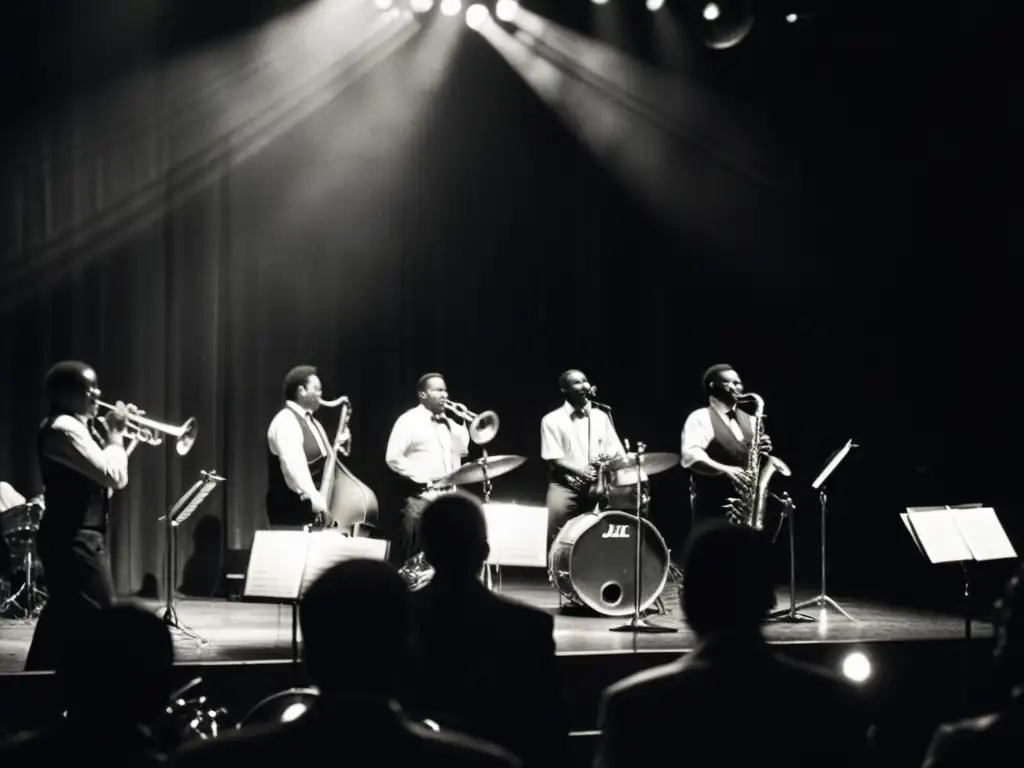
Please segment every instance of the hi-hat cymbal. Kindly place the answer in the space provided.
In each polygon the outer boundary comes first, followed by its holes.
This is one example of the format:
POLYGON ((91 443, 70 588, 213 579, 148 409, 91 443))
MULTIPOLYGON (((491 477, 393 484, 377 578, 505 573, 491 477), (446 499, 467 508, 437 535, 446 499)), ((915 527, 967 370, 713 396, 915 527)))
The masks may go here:
MULTIPOLYGON (((644 453, 639 455, 639 464, 647 475, 654 475, 680 465, 680 455, 675 453, 644 453)), ((638 454, 629 452, 625 457, 616 458, 608 464, 607 467, 611 472, 636 468, 638 454)))
POLYGON ((505 474, 519 467, 526 461, 526 457, 515 455, 500 455, 483 457, 475 461, 468 463, 452 473, 434 485, 462 485, 483 482, 485 465, 488 479, 493 479, 498 476, 505 474))

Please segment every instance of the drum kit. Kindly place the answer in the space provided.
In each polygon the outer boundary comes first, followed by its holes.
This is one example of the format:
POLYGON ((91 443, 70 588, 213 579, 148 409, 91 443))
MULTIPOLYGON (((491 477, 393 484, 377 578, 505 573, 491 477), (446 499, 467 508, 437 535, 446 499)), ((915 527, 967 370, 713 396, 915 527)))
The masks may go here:
MULTIPOLYGON (((629 623, 611 630, 650 633, 676 633, 677 629, 652 625, 641 616, 657 602, 666 586, 671 571, 670 552, 662 536, 651 522, 645 519, 650 500, 648 478, 680 465, 680 455, 673 453, 647 453, 645 444, 640 443, 636 452, 629 452, 627 442, 627 454, 596 463, 601 491, 593 509, 570 519, 557 534, 548 555, 549 580, 567 602, 609 617, 632 617, 629 623)), ((431 488, 446 491, 458 486, 482 483, 484 502, 490 501, 493 479, 513 471, 526 462, 526 457, 517 455, 489 456, 485 447, 481 458, 468 463, 432 484, 431 488)), ((478 415, 456 403, 455 414, 472 419, 469 430, 473 442, 482 446, 496 437, 499 421, 493 410, 478 415)), ((404 564, 399 571, 412 591, 420 589, 433 578, 433 569, 420 552, 404 564)), ((481 576, 491 586, 489 568, 481 576)))
POLYGON ((24 580, 19 590, 0 602, 0 616, 13 612, 21 618, 32 618, 39 615, 48 595, 36 586, 42 569, 36 552, 36 538, 45 508, 41 498, 0 511, 0 532, 10 553, 11 572, 23 574, 24 580))

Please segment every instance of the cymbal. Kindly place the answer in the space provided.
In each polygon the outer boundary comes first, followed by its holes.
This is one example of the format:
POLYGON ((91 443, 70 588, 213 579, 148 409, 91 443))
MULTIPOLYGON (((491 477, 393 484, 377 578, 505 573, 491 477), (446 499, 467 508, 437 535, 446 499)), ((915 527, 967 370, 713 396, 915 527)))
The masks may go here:
POLYGON ((493 479, 498 476, 505 474, 519 467, 526 461, 526 457, 515 455, 484 456, 478 460, 465 464, 434 485, 459 485, 483 482, 484 476, 484 467, 486 466, 488 479, 493 479))
MULTIPOLYGON (((655 475, 680 465, 680 455, 675 453, 642 453, 640 457, 640 465, 647 475, 655 475)), ((638 454, 629 452, 625 457, 616 458, 608 464, 607 468, 612 471, 618 471, 636 468, 638 454)))

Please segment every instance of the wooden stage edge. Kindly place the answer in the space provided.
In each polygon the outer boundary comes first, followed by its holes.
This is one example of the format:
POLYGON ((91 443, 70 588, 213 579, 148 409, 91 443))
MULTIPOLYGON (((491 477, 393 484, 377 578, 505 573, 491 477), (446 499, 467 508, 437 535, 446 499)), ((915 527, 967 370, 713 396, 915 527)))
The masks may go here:
MULTIPOLYGON (((178 663, 262 661, 291 659, 292 609, 288 606, 215 599, 182 598, 174 601, 179 620, 208 642, 200 644, 173 629, 178 663)), ((797 624, 766 623, 763 630, 769 642, 779 644, 900 642, 904 641, 953 640, 965 638, 964 620, 956 616, 896 607, 832 595, 856 620, 852 622, 833 610, 803 609, 817 621, 797 624)), ((662 595, 667 613, 651 617, 652 622, 680 630, 674 634, 644 635, 608 631, 629 619, 602 617, 559 608, 558 594, 545 583, 505 581, 502 594, 555 614, 555 643, 559 655, 580 655, 683 652, 693 649, 695 638, 683 622, 675 589, 668 588, 662 595)), ((0 673, 21 672, 34 628, 34 621, 0 619, 0 673)), ((972 627, 974 638, 991 638, 993 633, 991 624, 975 621, 972 627)), ((154 600, 137 600, 162 616, 164 603, 154 600)), ((789 605, 788 592, 780 592, 778 606, 783 609, 789 605)), ((813 597, 813 593, 798 594, 798 600, 813 597)))

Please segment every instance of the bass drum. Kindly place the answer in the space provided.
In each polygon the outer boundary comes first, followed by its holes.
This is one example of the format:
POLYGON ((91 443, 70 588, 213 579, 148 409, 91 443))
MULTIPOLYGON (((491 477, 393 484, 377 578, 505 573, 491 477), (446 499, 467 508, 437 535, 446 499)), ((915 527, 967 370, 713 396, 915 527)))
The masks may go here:
MULTIPOLYGON (((549 573, 552 582, 564 597, 575 604, 587 607, 605 616, 622 617, 634 614, 636 532, 636 516, 622 511, 610 510, 599 514, 591 513, 578 516, 569 521, 558 534, 549 553, 549 573)), ((661 535, 649 521, 644 520, 642 560, 641 612, 651 606, 664 590, 669 574, 669 552, 661 535)))

